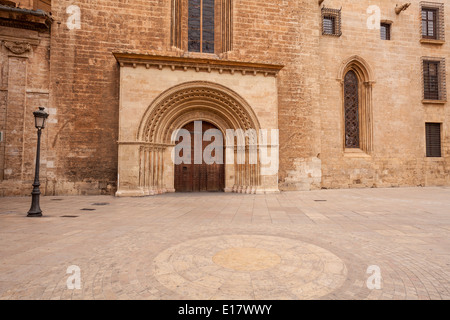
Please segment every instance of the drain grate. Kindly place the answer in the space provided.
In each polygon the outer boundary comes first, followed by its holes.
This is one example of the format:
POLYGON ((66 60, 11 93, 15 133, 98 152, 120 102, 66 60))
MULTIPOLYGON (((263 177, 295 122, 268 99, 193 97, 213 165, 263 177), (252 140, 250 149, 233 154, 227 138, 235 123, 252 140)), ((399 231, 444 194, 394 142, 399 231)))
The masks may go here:
POLYGON ((105 206, 111 204, 109 203, 105 203, 107 202, 103 203, 94 203, 91 205, 98 206, 105 206))
POLYGON ((64 218, 76 218, 79 216, 69 215, 65 215, 60 217, 64 218))
POLYGON ((79 210, 86 211, 94 211, 97 209, 89 208, 83 208, 79 210))
POLYGON ((316 202, 325 202, 328 200, 313 200, 316 202))

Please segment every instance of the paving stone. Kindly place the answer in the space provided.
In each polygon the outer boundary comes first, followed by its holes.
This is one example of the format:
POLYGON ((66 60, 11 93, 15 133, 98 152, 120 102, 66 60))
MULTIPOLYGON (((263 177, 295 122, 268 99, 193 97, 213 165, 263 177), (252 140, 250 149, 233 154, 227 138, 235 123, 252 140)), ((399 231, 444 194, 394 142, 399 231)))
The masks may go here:
POLYGON ((0 299, 62 299, 66 300, 99 299, 344 299, 448 299, 450 295, 450 188, 428 188, 333 190, 302 192, 284 192, 278 195, 200 194, 171 194, 142 198, 114 198, 109 196, 61 197, 62 201, 51 201, 52 196, 41 198, 41 207, 45 210, 43 218, 26 218, 26 208, 22 213, 13 208, 28 207, 31 198, 0 198, 0 240, 4 245, 0 250, 0 299), (72 274, 66 272, 71 265, 80 266, 81 290, 67 288, 67 281, 72 274), (379 266, 381 274, 381 290, 367 288, 370 266, 379 266), (79 211, 93 203, 109 202, 109 206, 97 206, 95 212, 79 211), (79 216, 71 219, 60 217, 61 213, 79 216), (327 199, 324 203, 315 202, 316 199, 327 199))

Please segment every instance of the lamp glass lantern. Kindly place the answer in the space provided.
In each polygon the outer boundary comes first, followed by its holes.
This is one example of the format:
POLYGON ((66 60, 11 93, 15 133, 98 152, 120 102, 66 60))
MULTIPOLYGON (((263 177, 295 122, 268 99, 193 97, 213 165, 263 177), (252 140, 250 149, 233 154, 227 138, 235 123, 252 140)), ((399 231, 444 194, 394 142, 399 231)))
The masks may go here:
POLYGON ((42 107, 39 107, 39 110, 34 112, 33 112, 35 119, 35 127, 39 130, 43 129, 45 128, 46 120, 47 119, 49 115, 48 113, 43 110, 46 108, 42 107))

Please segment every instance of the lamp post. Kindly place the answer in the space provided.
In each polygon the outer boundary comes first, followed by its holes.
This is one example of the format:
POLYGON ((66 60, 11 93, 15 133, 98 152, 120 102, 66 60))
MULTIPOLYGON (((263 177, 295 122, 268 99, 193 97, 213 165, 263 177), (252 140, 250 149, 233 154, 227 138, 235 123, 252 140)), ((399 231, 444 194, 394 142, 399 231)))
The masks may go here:
POLYGON ((36 156, 35 179, 33 185, 32 198, 32 202, 30 210, 29 209, 27 217, 42 217, 42 212, 40 208, 39 202, 39 198, 41 193, 39 188, 40 186, 39 178, 40 156, 40 144, 42 129, 46 128, 45 127, 45 122, 49 115, 49 114, 44 111, 45 107, 39 107, 38 111, 33 112, 35 119, 35 126, 38 130, 37 135, 38 135, 36 156))

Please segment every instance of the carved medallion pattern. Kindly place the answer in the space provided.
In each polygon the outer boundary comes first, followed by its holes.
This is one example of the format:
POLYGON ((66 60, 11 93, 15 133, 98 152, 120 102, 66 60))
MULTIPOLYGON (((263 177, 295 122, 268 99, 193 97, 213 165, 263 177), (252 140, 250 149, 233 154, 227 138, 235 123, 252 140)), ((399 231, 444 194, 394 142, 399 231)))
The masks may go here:
POLYGON ((15 54, 23 54, 27 52, 31 51, 31 46, 30 44, 25 42, 21 42, 5 41, 4 44, 5 47, 10 51, 15 54))

